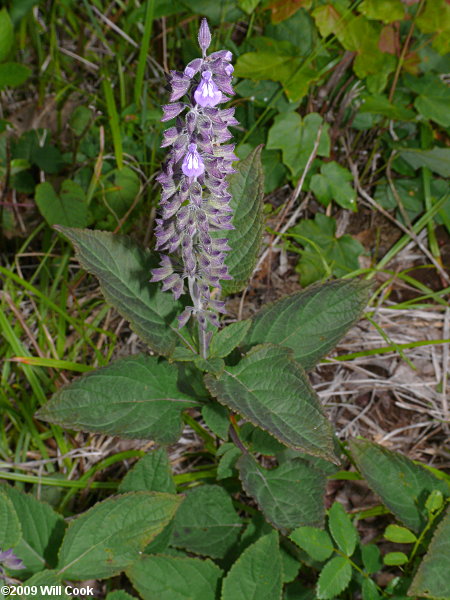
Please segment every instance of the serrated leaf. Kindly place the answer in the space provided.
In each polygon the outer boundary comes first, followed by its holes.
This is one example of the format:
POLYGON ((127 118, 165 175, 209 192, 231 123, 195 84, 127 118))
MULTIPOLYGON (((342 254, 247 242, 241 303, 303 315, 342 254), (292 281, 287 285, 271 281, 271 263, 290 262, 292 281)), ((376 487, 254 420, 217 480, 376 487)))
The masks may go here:
POLYGON ((119 496, 110 498, 97 504, 71 522, 63 541, 59 555, 59 575, 73 580, 100 579, 114 576, 135 562, 145 546, 160 533, 173 517, 183 497, 156 492, 132 492, 119 496))
POLYGON ((280 114, 275 118, 274 123, 269 131, 267 145, 267 149, 278 149, 282 151, 284 164, 290 169, 293 176, 298 177, 304 169, 313 150, 318 135, 319 129, 322 125, 322 129, 317 150, 317 156, 329 156, 330 148, 330 139, 328 133, 329 126, 323 122, 322 117, 316 113, 311 113, 302 118, 296 111, 289 111, 280 114))
POLYGON ((76 379, 68 385, 59 389, 49 402, 35 414, 39 418, 69 428, 85 431, 98 432, 135 439, 152 439, 160 443, 167 444, 176 442, 182 430, 181 411, 199 404, 194 399, 180 391, 177 384, 178 372, 176 365, 166 362, 159 362, 158 358, 141 354, 119 359, 107 366, 91 372, 76 379))
POLYGON ((364 578, 362 584, 362 594, 363 600, 379 600, 380 596, 378 592, 377 587, 375 583, 372 579, 368 578, 364 578))
POLYGON ((174 301, 171 294, 161 292, 159 284, 148 283, 151 268, 156 266, 156 258, 142 250, 127 237, 117 235, 107 232, 55 227, 74 244, 77 257, 82 267, 97 277, 106 300, 115 307, 119 314, 129 321, 132 328, 144 342, 159 354, 168 355, 172 353, 179 338, 177 326, 174 322, 177 313, 182 311, 182 307, 174 301))
POLYGON ((35 200, 40 212, 50 226, 57 225, 61 225, 71 227, 83 227, 87 225, 88 221, 88 209, 82 188, 74 182, 67 180, 62 183, 60 195, 56 193, 51 183, 47 182, 41 183, 36 186, 35 196, 35 200))
POLYGON ((144 600, 216 600, 219 581, 223 571, 209 559, 203 560, 196 558, 185 558, 161 555, 141 558, 129 567, 126 572, 134 586, 144 600))
POLYGON ((282 565, 277 532, 272 532, 258 540, 247 548, 233 565, 223 581, 221 600, 280 600, 282 589, 282 565))
POLYGON ((327 532, 315 527, 306 526, 304 527, 300 527, 294 530, 289 537, 289 538, 301 548, 306 551, 313 560, 323 561, 330 557, 333 552, 333 544, 331 539, 327 532))
POLYGON ((19 541, 21 537, 21 528, 19 520, 13 504, 10 499, 6 494, 2 493, 4 486, 0 487, 0 549, 4 551, 13 548, 19 541))
POLYGON ((413 148, 409 148, 400 150, 399 155, 409 164, 415 169, 422 167, 427 167, 432 171, 437 173, 443 177, 450 177, 450 148, 442 148, 436 146, 429 150, 424 150, 413 148))
POLYGON ((224 441, 228 439, 228 433, 230 425, 229 417, 229 413, 226 407, 223 406, 214 401, 204 405, 202 408, 202 416, 208 428, 216 435, 224 441))
POLYGON ((6 8, 2 8, 0 11, 0 62, 3 62, 7 57, 11 49, 13 42, 14 38, 13 25, 10 17, 8 12, 6 8))
POLYGON ((289 347, 293 350, 295 359, 307 370, 312 369, 320 359, 331 351, 360 316, 368 300, 369 288, 366 283, 358 280, 339 280, 313 286, 302 291, 283 298, 261 310, 252 320, 252 326, 244 343, 251 345, 267 342, 289 347))
POLYGON ((27 569, 27 573, 33 573, 44 569, 46 565, 52 567, 56 565, 58 549, 64 534, 65 526, 63 518, 53 510, 49 504, 40 501, 30 494, 26 494, 10 486, 2 485, 0 495, 6 495, 13 505, 21 526, 22 536, 14 551, 17 556, 21 558, 27 569))
POLYGON ((247 284, 253 272, 261 244, 264 225, 263 218, 264 176, 261 163, 261 145, 252 151, 245 159, 239 162, 236 168, 237 172, 232 174, 229 178, 229 189, 232 196, 231 205, 233 209, 233 224, 235 229, 227 232, 228 243, 232 250, 227 253, 226 261, 232 280, 222 282, 222 287, 225 294, 235 293, 243 289, 247 284))
POLYGON ((425 525, 424 506, 428 494, 434 489, 439 489, 448 497, 449 489, 445 482, 438 479, 423 467, 413 463, 410 459, 367 440, 359 439, 350 441, 350 449, 359 471, 363 474, 369 485, 381 498, 383 503, 409 528, 417 532, 425 525))
POLYGON ((226 367, 222 375, 217 379, 210 375, 205 375, 205 382, 209 390, 220 402, 236 412, 244 416, 255 425, 267 431, 282 443, 292 448, 335 461, 332 427, 325 416, 319 400, 311 386, 302 368, 292 358, 292 353, 289 349, 269 344, 254 347, 235 367, 226 367))
POLYGON ((244 490, 254 498, 267 520, 284 533, 300 526, 321 526, 323 522, 325 485, 326 481, 321 473, 314 469, 303 460, 298 458, 288 461, 270 470, 263 468, 251 455, 246 454, 239 459, 237 465, 244 490), (304 490, 308 490, 307 495, 304 490))
POLYGON ((209 351, 211 357, 219 357, 224 358, 242 342, 246 335, 251 325, 251 321, 249 319, 230 324, 214 334, 211 340, 209 351))
POLYGON ((402 552, 391 552, 386 554, 383 558, 384 565, 385 564, 391 566, 397 566, 405 564, 408 562, 408 557, 402 552))
POLYGON ((133 491, 151 491, 164 492, 176 494, 176 487, 173 479, 167 452, 166 448, 159 448, 153 450, 140 459, 125 476, 118 487, 118 492, 123 493, 133 491))
POLYGON ((379 548, 374 544, 366 544, 360 546, 361 554, 365 570, 370 574, 374 574, 382 568, 381 555, 379 548))
POLYGON ((407 595, 431 598, 436 598, 448 600, 450 597, 450 580, 448 576, 450 572, 450 506, 446 514, 443 519, 439 524, 429 545, 427 553, 420 564, 407 595))
POLYGON ((338 546, 347 556, 351 557, 355 549, 359 537, 356 529, 343 507, 339 502, 334 502, 328 513, 328 525, 332 535, 338 546))
POLYGON ((386 529, 384 534, 384 538, 390 541, 398 543, 414 543, 417 539, 414 533, 407 529, 403 527, 394 524, 390 524, 386 529))
POLYGON ((325 564, 319 576, 317 587, 317 597, 321 600, 327 600, 333 598, 346 589, 350 581, 352 573, 352 568, 348 560, 343 557, 334 557, 325 564))
POLYGON ((236 543, 242 528, 242 523, 234 508, 230 497, 224 489, 215 485, 203 485, 187 492, 185 500, 176 515, 171 544, 178 548, 183 548, 194 553, 215 558, 223 558, 230 548, 236 543))
MULTIPOLYGON (((35 586, 37 587, 38 593, 28 597, 34 600, 48 600, 50 596, 54 600, 69 600, 73 597, 65 593, 61 578, 60 578, 55 570, 44 570, 34 575, 23 583, 23 587, 35 586), (59 586, 61 586, 61 593, 57 593, 56 590, 59 592, 59 586)), ((121 600, 117 598, 116 600, 121 600)))

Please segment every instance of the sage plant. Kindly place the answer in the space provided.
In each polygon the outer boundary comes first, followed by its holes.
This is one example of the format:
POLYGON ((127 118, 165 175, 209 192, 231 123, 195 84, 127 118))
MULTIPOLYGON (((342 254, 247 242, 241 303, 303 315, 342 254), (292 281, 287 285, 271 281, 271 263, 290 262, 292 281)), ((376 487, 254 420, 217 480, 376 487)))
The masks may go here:
POLYGON ((200 352, 205 358, 211 334, 207 332, 207 322, 218 328, 219 322, 218 313, 225 313, 224 302, 213 298, 212 288, 221 289, 220 280, 232 279, 224 259, 229 248, 227 237, 213 236, 214 232, 233 229, 227 175, 234 172, 232 164, 237 159, 233 144, 227 144, 232 135, 227 127, 237 124, 233 108, 220 108, 234 92, 231 83, 233 68, 230 62, 233 55, 226 49, 206 55, 211 42, 211 36, 207 21, 203 18, 198 35, 198 41, 203 57, 192 60, 182 72, 171 71, 169 79, 171 90, 170 103, 164 106, 163 122, 177 118, 176 125, 165 131, 162 146, 171 148, 163 170, 157 178, 162 187, 159 217, 156 221, 156 250, 162 252, 160 266, 152 271, 152 282, 162 281, 164 291, 171 290, 176 300, 185 292, 185 281, 192 303, 178 316, 179 328, 183 327, 193 315, 198 321, 200 352))

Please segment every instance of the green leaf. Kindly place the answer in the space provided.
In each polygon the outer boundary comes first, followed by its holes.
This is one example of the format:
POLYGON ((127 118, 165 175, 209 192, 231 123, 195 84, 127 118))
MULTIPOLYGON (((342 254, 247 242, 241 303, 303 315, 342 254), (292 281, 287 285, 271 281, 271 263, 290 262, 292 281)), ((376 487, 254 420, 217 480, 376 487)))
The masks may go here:
MULTIPOLYGON (((314 219, 305 219, 290 230, 289 235, 305 248, 297 251, 302 255, 296 268, 300 275, 302 284, 306 286, 331 275, 342 277, 360 268, 358 257, 364 252, 364 248, 358 241, 348 234, 336 238, 336 220, 318 212, 314 219)), ((291 246, 291 251, 297 248, 291 246)))
POLYGON ((218 451, 217 455, 220 459, 217 468, 217 480, 219 481, 236 475, 236 471, 235 467, 237 460, 241 455, 241 450, 231 443, 230 444, 226 443, 221 446, 218 451))
POLYGON ((289 537, 294 542, 301 548, 306 551, 313 560, 323 561, 330 557, 333 552, 333 544, 330 537, 326 531, 313 527, 305 526, 307 527, 300 527, 294 530, 289 537))
POLYGON ((207 426, 212 432, 223 440, 228 440, 228 433, 230 425, 229 417, 229 413, 226 407, 220 405, 215 401, 204 405, 202 408, 202 416, 207 426))
POLYGON ((147 556, 135 562, 127 569, 126 573, 143 600, 215 600, 222 570, 210 560, 203 560, 196 558, 185 558, 161 555, 159 556, 147 556))
POLYGON ((223 291, 227 294, 237 292, 245 288, 253 272, 260 248, 264 226, 263 219, 263 213, 264 177, 261 162, 261 146, 259 146, 244 159, 238 163, 237 172, 229 176, 230 192, 232 196, 231 205, 234 211, 233 220, 234 230, 227 232, 228 243, 232 250, 227 253, 226 263, 233 280, 222 282, 223 291))
POLYGON ((431 598, 436 598, 448 600, 450 597, 450 580, 448 576, 450 572, 450 505, 446 514, 438 526, 431 541, 427 553, 420 564, 407 595, 431 598))
POLYGON ((79 136, 84 132, 91 121, 93 115, 92 110, 85 106, 79 104, 74 110, 70 117, 69 122, 70 126, 73 130, 76 135, 79 136))
POLYGON ((127 473, 117 489, 121 493, 133 491, 151 491, 164 492, 176 494, 176 487, 173 478, 166 448, 158 448, 153 450, 140 459, 132 469, 127 473))
POLYGON ((106 232, 56 227, 74 244, 77 257, 82 267, 99 278, 102 292, 106 300, 115 307, 119 314, 129 321, 132 328, 144 342, 159 354, 168 355, 172 353, 179 338, 177 325, 174 323, 178 309, 180 313, 181 306, 173 301, 172 295, 160 291, 160 285, 148 283, 150 269, 156 265, 149 252, 143 251, 127 237, 106 232))
POLYGON ((165 362, 159 362, 158 358, 141 354, 116 360, 108 366, 91 372, 76 379, 68 385, 59 389, 48 403, 37 412, 38 418, 76 430, 96 432, 136 439, 151 439, 164 444, 174 443, 181 434, 182 427, 181 412, 187 408, 195 406, 199 403, 180 391, 177 384, 178 372, 176 365, 165 362))
POLYGON ((283 583, 288 583, 294 581, 297 577, 299 571, 301 567, 300 561, 287 551, 284 547, 280 547, 280 552, 282 561, 283 583))
POLYGON ((403 527, 394 524, 390 524, 386 529, 384 534, 384 538, 390 541, 398 543, 414 543, 417 539, 414 533, 407 529, 403 527))
POLYGON ((205 375, 205 383, 212 394, 223 404, 245 417, 253 424, 267 431, 282 443, 292 448, 335 461, 332 427, 324 415, 322 407, 303 370, 292 358, 292 353, 289 349, 267 344, 253 348, 235 367, 226 367, 223 374, 217 379, 210 375, 205 375))
MULTIPOLYGON (((47 600, 50 598, 53 600, 70 600, 74 596, 70 596, 64 592, 65 585, 62 584, 62 581, 55 570, 44 570, 34 575, 23 583, 23 586, 36 586, 38 590, 38 593, 28 597, 34 600, 47 600), (57 588, 59 592, 59 586, 61 586, 61 593, 55 593, 57 588), (52 586, 57 586, 56 588, 52 586)), ((88 587, 86 586, 74 586, 72 587, 88 587)))
POLYGON ((0 65, 0 89, 3 89, 5 87, 17 87, 21 85, 28 79, 31 74, 31 69, 26 66, 19 63, 13 62, 7 62, 0 65))
POLYGON ((247 548, 233 565, 223 581, 221 600, 280 600, 282 589, 282 564, 279 549, 278 533, 273 532, 262 537, 247 548))
POLYGON ((12 47, 14 39, 13 25, 11 21, 10 17, 6 8, 0 9, 0 62, 3 62, 7 57, 12 47))
POLYGON ((359 537, 356 529, 343 507, 339 502, 334 502, 328 513, 328 525, 331 533, 339 548, 349 557, 353 554, 359 537))
POLYGON ((396 21, 404 19, 405 7, 400 0, 365 0, 358 6, 358 10, 369 19, 380 20, 387 24, 396 21))
POLYGON ((366 96, 362 98, 363 102, 359 108, 359 113, 371 113, 385 116, 393 120, 408 121, 415 119, 416 115, 413 111, 404 107, 398 102, 394 104, 390 102, 386 96, 380 94, 376 95, 366 96))
POLYGON ((287 448, 271 435, 265 431, 247 422, 242 425, 239 433, 242 441, 246 443, 251 451, 255 453, 260 453, 267 456, 274 456, 283 451, 287 448))
POLYGON ((361 553, 364 566, 365 570, 370 574, 375 573, 381 569, 382 565, 381 558, 381 554, 379 548, 374 544, 366 544, 360 546, 361 553))
POLYGON ((399 153, 402 158, 415 169, 422 167, 427 167, 432 171, 437 173, 443 177, 450 177, 450 148, 442 148, 436 146, 429 150, 424 150, 412 148, 402 149, 399 153))
POLYGON ((177 513, 171 544, 178 548, 183 548, 191 552, 216 558, 223 558, 230 548, 236 543, 242 528, 242 523, 233 507, 231 498, 223 488, 215 485, 203 485, 187 492, 185 501, 177 513))
POLYGON ((211 357, 226 357, 243 341, 251 325, 251 320, 243 320, 231 324, 214 334, 211 340, 209 352, 211 357))
POLYGON ((248 14, 250 14, 253 12, 260 2, 260 0, 238 0, 238 4, 241 9, 248 14))
POLYGON ((251 455, 246 454, 239 459, 237 465, 244 490, 254 498, 267 520, 284 533, 300 526, 321 526, 323 522, 324 508, 324 497, 326 481, 321 473, 312 467, 305 461, 298 458, 290 460, 270 470, 263 468, 251 455))
POLYGON ((378 592, 377 587, 375 583, 372 579, 368 578, 364 578, 362 584, 362 594, 363 600, 380 600, 380 596, 378 592))
POLYGON ((0 486, 0 548, 5 551, 5 550, 13 548, 19 542, 22 533, 20 523, 12 502, 7 495, 3 493, 4 486, 0 486))
POLYGON ((384 565, 385 564, 391 566, 397 566, 405 564, 408 562, 408 557, 402 552, 391 552, 386 554, 383 558, 384 565))
POLYGON ((23 560, 29 574, 44 569, 46 565, 52 567, 56 565, 58 549, 65 531, 65 524, 63 518, 54 511, 47 503, 41 502, 31 495, 22 492, 10 486, 0 486, 1 496, 7 496, 13 505, 21 526, 22 534, 21 540, 14 550, 15 554, 23 560))
POLYGON ((327 600, 339 595, 349 584, 352 574, 352 568, 347 558, 341 557, 334 557, 325 564, 319 576, 317 587, 317 597, 322 600, 327 600))
POLYGON ((433 38, 432 45, 442 56, 450 51, 450 7, 446 0, 433 0, 433 2, 427 2, 417 18, 416 23, 419 28, 423 33, 432 34, 433 38))
POLYGON ((41 183, 36 186, 35 199, 40 212, 50 226, 57 224, 72 227, 83 227, 87 225, 88 221, 88 209, 82 188, 74 182, 67 180, 63 182, 60 195, 56 193, 51 183, 47 182, 41 183))
POLYGON ((101 579, 114 576, 136 561, 140 552, 172 519, 182 499, 181 497, 157 492, 132 492, 100 502, 71 522, 63 541, 59 555, 59 574, 66 578, 75 580, 94 579, 101 579))
POLYGON ((348 279, 329 282, 313 286, 284 298, 262 309, 252 320, 252 327, 245 341, 249 345, 269 342, 289 347, 293 350, 295 360, 307 370, 312 369, 320 359, 329 353, 359 318, 368 300, 369 289, 366 283, 355 279, 348 279))
POLYGON ((240 55, 236 63, 234 74, 237 77, 247 78, 257 80, 287 81, 295 72, 301 63, 298 56, 298 51, 292 43, 284 41, 280 41, 267 37, 252 38, 252 44, 257 48, 258 52, 250 52, 240 55))
POLYGON ((327 206, 331 200, 335 200, 341 207, 346 209, 356 211, 356 195, 355 191, 349 182, 353 180, 351 173, 345 168, 333 161, 321 165, 321 174, 316 174, 311 178, 310 187, 320 202, 327 206))
POLYGON ((437 75, 428 74, 420 78, 409 76, 404 78, 407 86, 420 95, 415 100, 414 105, 422 117, 432 120, 444 127, 450 127, 450 112, 448 108, 450 101, 450 89, 441 80, 437 75))
POLYGON ((416 464, 401 454, 393 452, 368 440, 358 439, 350 442, 350 448, 357 467, 367 481, 369 485, 381 498, 383 503, 409 528, 417 532, 425 526, 424 505, 428 494, 434 489, 439 489, 448 497, 449 489, 445 482, 438 479, 423 467, 416 464))
POLYGON ((108 174, 103 182, 104 188, 104 199, 108 208, 110 208, 116 217, 123 217, 138 195, 140 188, 140 181, 138 176, 135 171, 128 167, 124 167, 120 169, 115 169, 108 174))
POLYGON ((444 502, 444 498, 442 492, 438 490, 433 490, 428 497, 426 501, 425 506, 428 512, 432 514, 440 510, 444 502))
POLYGON ((278 149, 282 151, 283 159, 284 164, 288 167, 294 177, 298 177, 304 169, 313 150, 318 134, 319 129, 322 124, 322 129, 317 151, 317 156, 329 156, 330 150, 330 139, 328 133, 329 126, 323 122, 322 117, 316 113, 311 113, 302 118, 296 111, 290 111, 279 114, 275 119, 274 123, 269 131, 267 145, 267 149, 278 149))

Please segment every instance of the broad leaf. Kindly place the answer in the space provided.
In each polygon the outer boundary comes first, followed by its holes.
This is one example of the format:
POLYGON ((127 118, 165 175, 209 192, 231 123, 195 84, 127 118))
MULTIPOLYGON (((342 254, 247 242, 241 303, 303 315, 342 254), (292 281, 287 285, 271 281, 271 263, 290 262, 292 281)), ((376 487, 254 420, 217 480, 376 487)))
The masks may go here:
POLYGON ((51 183, 47 182, 41 183, 36 186, 35 199, 37 205, 40 212, 50 226, 57 225, 55 224, 71 227, 85 227, 88 222, 88 207, 85 201, 85 195, 81 187, 73 181, 67 180, 62 183, 60 194, 56 193, 51 183))
POLYGON ((300 526, 319 526, 323 525, 325 487, 326 481, 322 474, 309 465, 303 460, 298 458, 284 462, 279 466, 270 470, 263 468, 251 455, 246 454, 239 459, 237 465, 244 490, 254 498, 267 520, 284 533, 300 526))
POLYGON ((406 528, 394 524, 390 524, 386 529, 383 537, 388 540, 397 543, 412 543, 416 542, 417 538, 414 533, 406 528))
POLYGON ((364 0, 358 7, 358 11, 360 12, 370 19, 380 20, 386 23, 390 23, 403 19, 405 14, 405 7, 400 0, 364 0))
POLYGON ((14 62, 7 62, 0 65, 0 89, 3 89, 5 87, 17 87, 21 85, 30 77, 31 73, 31 69, 23 64, 14 62))
POLYGON ((177 384, 178 372, 176 365, 165 362, 159 362, 158 358, 144 355, 137 355, 120 359, 103 368, 91 372, 76 379, 71 383, 57 391, 51 400, 37 412, 38 418, 72 429, 103 433, 136 439, 151 439, 164 444, 174 443, 182 432, 181 412, 185 409, 199 404, 180 391, 177 384))
POLYGON ((319 576, 317 587, 317 597, 321 600, 327 600, 338 596, 348 585, 350 581, 352 573, 352 568, 350 562, 345 557, 334 557, 325 564, 319 576))
POLYGON ((328 523, 330 531, 340 550, 350 557, 354 551, 359 537, 356 529, 343 507, 339 502, 334 502, 328 513, 328 523))
POLYGON ((400 156, 415 169, 422 167, 427 167, 432 171, 437 173, 443 177, 450 177, 450 148, 442 148, 436 146, 429 150, 422 150, 413 148, 403 149, 400 152, 400 156))
POLYGON ((221 445, 216 455, 216 456, 220 458, 217 468, 217 480, 219 481, 236 475, 236 468, 235 468, 237 460, 241 455, 242 451, 233 444, 235 443, 228 443, 221 445))
POLYGON ((232 174, 229 179, 230 185, 230 192, 232 196, 231 205, 234 211, 233 222, 235 229, 227 233, 228 243, 232 250, 227 253, 226 261, 232 280, 222 282, 223 290, 226 294, 238 292, 246 286, 255 266, 261 244, 264 225, 263 220, 263 213, 264 177, 261 162, 261 146, 259 146, 238 164, 236 173, 232 174))
POLYGON ((328 133, 329 126, 323 122, 322 117, 316 113, 311 113, 302 118, 296 111, 289 111, 280 114, 275 118, 273 126, 269 130, 267 146, 268 149, 278 149, 282 151, 284 164, 289 167, 293 176, 298 177, 304 169, 313 150, 318 135, 319 129, 322 126, 317 152, 318 156, 329 156, 330 148, 330 139, 328 133))
POLYGON ((299 272, 302 285, 307 286, 321 279, 327 278, 331 275, 338 277, 348 275, 360 268, 359 256, 364 253, 364 248, 360 242, 348 234, 336 237, 336 220, 318 212, 314 219, 303 219, 289 231, 289 235, 304 248, 302 249, 290 244, 289 249, 298 252, 301 257, 295 269, 299 272))
POLYGON ((277 532, 273 532, 263 537, 247 548, 233 565, 223 581, 221 600, 277 600, 281 599, 282 583, 282 565, 277 532))
POLYGON ((408 595, 421 597, 446 599, 450 598, 450 580, 449 576, 450 570, 450 506, 446 514, 436 530, 427 552, 420 565, 409 590, 408 595))
POLYGON ((356 211, 356 193, 350 183, 354 179, 348 170, 337 163, 333 161, 321 164, 320 173, 312 176, 310 184, 311 189, 321 203, 326 206, 333 200, 343 208, 350 210, 356 211))
POLYGON ((133 491, 152 491, 172 493, 176 493, 176 487, 173 479, 166 449, 162 448, 158 448, 151 451, 137 462, 132 469, 128 471, 119 486, 118 491, 122 493, 133 491))
POLYGON ((222 574, 221 569, 210 560, 203 560, 196 558, 185 558, 160 555, 145 557, 131 565, 126 572, 134 586, 144 600, 216 600, 219 581, 222 574))
POLYGON ((212 432, 223 440, 227 440, 230 424, 228 409, 214 401, 206 404, 202 407, 202 416, 207 426, 212 432))
POLYGON ((0 549, 4 551, 13 548, 19 541, 21 537, 21 528, 19 520, 13 504, 9 497, 3 492, 6 487, 2 485, 0 488, 0 549))
POLYGON ((425 502, 430 492, 434 489, 440 490, 444 495, 448 496, 450 491, 446 483, 438 479, 423 467, 416 464, 406 457, 398 453, 393 452, 368 440, 358 439, 350 442, 351 452, 357 466, 367 481, 370 487, 380 496, 383 503, 408 527, 417 533, 425 524, 425 502))
MULTIPOLYGON (((38 600, 47 600, 50 598, 53 600, 69 600, 74 597, 64 592, 65 586, 55 570, 44 570, 34 575, 23 583, 24 586, 36 586, 40 593, 28 597, 38 600), (62 593, 56 593, 60 591, 62 593)), ((88 587, 87 585, 79 586, 72 586, 75 587, 88 587)))
POLYGON ((137 560, 140 552, 172 519, 182 499, 177 496, 155 492, 133 492, 116 497, 112 497, 98 504, 71 522, 63 541, 59 555, 59 574, 65 579, 83 580, 91 578, 100 579, 114 576, 137 560))
POLYGON ((325 416, 319 400, 311 386, 303 370, 292 358, 292 353, 289 349, 269 344, 254 347, 235 367, 227 367, 219 378, 209 375, 205 375, 205 383, 212 394, 223 404, 245 417, 253 424, 267 431, 286 446, 335 461, 332 428, 325 416))
POLYGON ((360 546, 361 555, 365 570, 370 574, 373 574, 380 570, 382 566, 381 558, 381 554, 379 549, 377 545, 373 544, 366 544, 360 546))
POLYGON ((171 294, 160 291, 160 285, 148 283, 151 268, 157 265, 149 253, 142 250, 127 237, 115 235, 108 232, 72 229, 63 227, 57 227, 75 246, 77 257, 82 267, 99 279, 102 292, 108 302, 113 305, 122 316, 129 321, 132 328, 155 352, 165 355, 172 354, 178 339, 177 326, 173 321, 181 307, 174 302, 171 294))
POLYGON ((312 559, 319 561, 323 561, 330 557, 333 552, 333 543, 328 533, 324 530, 308 526, 303 526, 294 530, 289 537, 293 541, 301 548, 307 552, 312 559))
POLYGON ((22 535, 21 539, 14 551, 17 556, 22 559, 29 573, 40 571, 47 565, 53 568, 56 564, 58 549, 64 534, 65 526, 63 518, 59 515, 46 503, 40 501, 30 494, 26 494, 10 486, 0 486, 1 496, 6 495, 13 504, 21 525, 22 535))
POLYGON ((225 357, 241 343, 245 337, 251 325, 251 320, 243 320, 229 325, 214 334, 211 340, 209 351, 211 357, 225 357))
POLYGON ((252 327, 245 341, 249 345, 269 342, 289 347, 293 350, 295 359, 307 370, 311 369, 321 358, 329 353, 360 316, 368 300, 369 288, 366 283, 356 280, 339 280, 309 287, 305 290, 286 297, 262 309, 252 320, 252 327))
POLYGON ((171 545, 182 548, 194 553, 215 558, 223 558, 229 549, 236 543, 242 528, 242 523, 234 508, 230 497, 224 489, 215 485, 203 485, 187 492, 185 500, 176 515, 171 545))

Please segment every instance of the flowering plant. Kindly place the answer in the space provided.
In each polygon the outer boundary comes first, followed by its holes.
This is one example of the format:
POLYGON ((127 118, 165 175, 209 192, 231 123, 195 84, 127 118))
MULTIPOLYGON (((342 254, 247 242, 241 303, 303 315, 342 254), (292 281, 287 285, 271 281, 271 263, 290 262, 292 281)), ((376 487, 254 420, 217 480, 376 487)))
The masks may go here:
MULTIPOLYGON (((263 179, 259 147, 237 164, 229 128, 237 124, 232 107, 224 107, 233 93, 231 55, 227 49, 207 54, 212 39, 206 20, 202 21, 198 38, 202 56, 190 62, 182 72, 170 72, 171 102, 163 107, 163 121, 177 120, 164 134, 163 147, 171 148, 158 178, 162 191, 155 230, 156 250, 144 250, 127 237, 100 231, 56 227, 74 244, 81 266, 97 277, 106 300, 123 316, 150 351, 117 359, 104 368, 94 369, 63 387, 37 412, 37 418, 72 429, 153 442, 158 446, 141 458, 118 485, 117 492, 66 523, 51 507, 8 486, 0 490, 0 516, 5 526, 0 542, 5 569, 18 571, 27 584, 109 578, 124 572, 143 598, 213 600, 279 599, 284 586, 296 578, 302 560, 320 570, 318 598, 333 598, 349 585, 352 574, 366 580, 371 599, 378 593, 369 568, 362 565, 364 551, 352 522, 338 504, 328 511, 328 531, 324 530, 326 478, 335 475, 342 453, 307 374, 337 343, 362 312, 368 298, 368 287, 358 280, 337 280, 314 286, 281 299, 245 320, 232 322, 220 328, 226 294, 244 290, 253 272, 262 238, 263 179), (204 448, 189 473, 172 475, 167 447, 177 442, 186 424, 204 441, 204 448), (185 291, 192 300, 186 305, 185 291)), ((407 525, 415 532, 425 529, 444 510, 444 482, 374 445, 358 439, 350 448, 355 462, 399 519, 407 506, 407 525), (413 493, 406 487, 400 503, 384 490, 383 468, 387 461, 398 482, 406 469, 419 482, 413 493)), ((129 598, 126 592, 114 592, 110 598, 129 598)), ((301 597, 298 588, 285 597, 301 597)))

